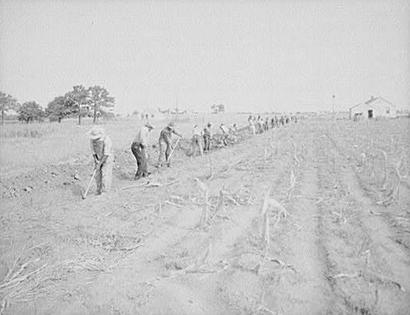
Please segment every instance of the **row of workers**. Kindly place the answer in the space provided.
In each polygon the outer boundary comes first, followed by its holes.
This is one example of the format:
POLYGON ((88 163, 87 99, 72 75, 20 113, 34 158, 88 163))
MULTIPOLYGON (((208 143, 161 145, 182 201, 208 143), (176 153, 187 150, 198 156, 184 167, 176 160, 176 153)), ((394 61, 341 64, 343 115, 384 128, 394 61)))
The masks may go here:
MULTIPOLYGON (((112 179, 112 172, 114 161, 112 145, 112 141, 101 126, 95 126, 89 131, 90 145, 93 156, 96 173, 95 178, 97 186, 97 195, 110 190, 112 179)), ((151 123, 146 122, 138 131, 131 145, 131 150, 137 161, 137 170, 135 175, 135 179, 149 176, 146 149, 148 145, 150 132, 155 128, 151 123)), ((176 146, 172 142, 172 134, 182 138, 182 135, 175 130, 175 124, 171 121, 166 127, 161 130, 159 138, 159 150, 158 167, 164 166, 164 159, 166 164, 169 168, 171 156, 176 146)), ((194 128, 193 143, 199 143, 197 136, 196 125, 194 128)), ((210 129, 210 123, 206 132, 203 136, 207 139, 211 136, 210 129)), ((205 148, 209 149, 209 140, 205 148)), ((202 155, 202 146, 201 153, 202 155)))
POLYGON ((251 133, 254 134, 261 133, 271 128, 278 128, 285 125, 290 123, 291 122, 297 123, 297 116, 283 116, 283 115, 279 117, 275 115, 275 116, 269 118, 269 117, 262 118, 260 115, 256 117, 251 115, 248 118, 248 122, 251 133))
MULTIPOLYGON (((94 126, 88 133, 90 138, 91 148, 93 155, 96 173, 97 194, 110 190, 112 179, 112 172, 114 160, 113 156, 112 141, 101 126, 94 126)), ((149 142, 149 134, 155 128, 150 122, 146 122, 138 131, 131 145, 131 150, 137 162, 137 170, 134 178, 137 180, 150 175, 148 170, 147 155, 146 149, 149 142)), ((174 145, 172 141, 172 134, 182 138, 182 135, 176 131, 174 122, 170 122, 166 127, 161 130, 159 138, 159 155, 157 167, 162 167, 164 164, 170 168, 171 158, 177 143, 174 145)), ((191 144, 191 155, 195 155, 198 150, 201 156, 205 152, 209 152, 211 148, 211 142, 213 138, 212 124, 208 123, 202 130, 197 124, 193 128, 191 144)), ((251 134, 259 133, 269 129, 269 121, 267 117, 264 121, 260 116, 256 117, 249 116, 248 120, 251 134)), ((234 124, 228 128, 222 123, 219 127, 221 135, 220 139, 221 145, 226 146, 230 137, 234 139, 238 132, 237 124, 234 124)), ((282 124, 289 123, 289 119, 283 116, 279 118, 275 117, 270 121, 272 127, 282 124)))

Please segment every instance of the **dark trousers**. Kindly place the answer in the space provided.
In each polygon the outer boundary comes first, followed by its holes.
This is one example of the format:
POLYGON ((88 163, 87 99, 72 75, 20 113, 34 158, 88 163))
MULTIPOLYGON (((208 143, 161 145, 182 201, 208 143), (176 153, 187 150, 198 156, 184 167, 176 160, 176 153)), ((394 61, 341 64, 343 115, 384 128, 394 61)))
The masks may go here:
POLYGON ((227 139, 228 141, 228 134, 224 133, 222 135, 222 141, 225 147, 226 146, 228 145, 227 139))
POLYGON ((211 138, 209 135, 205 135, 203 136, 204 142, 204 151, 208 151, 210 150, 210 146, 211 138))
POLYGON ((168 167, 170 166, 170 164, 169 157, 172 151, 171 149, 171 145, 161 138, 159 140, 159 151, 158 166, 161 167, 162 165, 163 157, 165 153, 165 160, 168 167))
POLYGON ((141 177, 146 176, 148 175, 147 162, 145 150, 145 147, 139 143, 133 142, 131 146, 131 150, 133 154, 136 159, 138 168, 135 177, 141 177))

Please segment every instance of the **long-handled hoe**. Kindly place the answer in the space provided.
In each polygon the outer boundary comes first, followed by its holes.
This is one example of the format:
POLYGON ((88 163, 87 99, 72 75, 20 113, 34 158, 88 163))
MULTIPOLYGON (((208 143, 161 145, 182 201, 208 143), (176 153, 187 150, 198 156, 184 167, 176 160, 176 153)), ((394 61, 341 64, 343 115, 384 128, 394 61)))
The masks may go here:
POLYGON ((181 138, 178 138, 174 146, 173 147, 172 152, 171 150, 169 157, 168 155, 168 160, 169 162, 175 150, 178 145, 179 142, 181 138))
POLYGON ((82 199, 86 199, 86 197, 88 193, 92 183, 96 175, 97 170, 95 167, 91 177, 86 189, 83 193, 82 191, 82 199))

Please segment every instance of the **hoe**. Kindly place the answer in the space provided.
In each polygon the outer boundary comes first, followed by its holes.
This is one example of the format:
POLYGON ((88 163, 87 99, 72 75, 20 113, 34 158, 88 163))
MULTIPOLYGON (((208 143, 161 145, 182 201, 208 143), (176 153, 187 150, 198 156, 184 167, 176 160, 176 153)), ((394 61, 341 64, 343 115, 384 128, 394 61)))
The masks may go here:
POLYGON ((85 191, 83 192, 82 193, 82 199, 86 199, 86 197, 93 181, 95 177, 97 171, 96 167, 93 172, 89 182, 85 191))

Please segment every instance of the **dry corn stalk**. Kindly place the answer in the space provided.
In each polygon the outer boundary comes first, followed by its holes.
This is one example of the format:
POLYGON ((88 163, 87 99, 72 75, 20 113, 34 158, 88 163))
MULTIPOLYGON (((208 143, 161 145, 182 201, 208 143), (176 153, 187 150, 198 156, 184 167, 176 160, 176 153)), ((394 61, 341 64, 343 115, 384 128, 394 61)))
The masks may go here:
POLYGON ((208 189, 207 185, 197 178, 194 178, 194 179, 197 183, 199 190, 203 193, 207 191, 208 191, 208 189))
POLYGON ((278 209, 278 215, 282 216, 283 218, 287 218, 288 214, 287 210, 277 201, 274 199, 269 199, 269 204, 274 208, 278 209))
POLYGON ((369 154, 367 159, 368 169, 369 177, 372 179, 374 179, 376 174, 374 164, 375 160, 373 155, 371 154, 369 154))
POLYGON ((209 217, 209 205, 208 200, 209 190, 207 185, 199 180, 200 179, 196 178, 195 179, 198 185, 198 187, 203 196, 204 199, 202 211, 200 222, 200 226, 204 226, 207 224, 209 217))
POLYGON ((203 226, 207 224, 209 216, 209 212, 208 197, 208 191, 205 192, 205 193, 203 209, 201 217, 201 225, 203 226))
POLYGON ((213 177, 214 176, 213 171, 213 164, 210 156, 208 155, 209 171, 210 175, 209 173, 208 180, 211 180, 213 177))
POLYGON ((269 222, 269 213, 267 212, 265 212, 263 222, 263 233, 262 235, 264 250, 266 254, 268 250, 270 245, 270 241, 269 222))
POLYGON ((7 307, 8 306, 8 302, 6 298, 3 298, 0 308, 0 315, 2 315, 4 311, 7 307))
POLYGON ((277 153, 276 148, 273 143, 273 140, 270 144, 270 148, 272 153, 276 155, 277 153))
POLYGON ((11 288, 15 288, 15 287, 20 285, 21 284, 26 280, 33 275, 38 273, 45 268, 48 264, 46 263, 40 267, 24 275, 18 276, 16 275, 12 277, 9 281, 5 282, 3 282, 0 286, 0 292, 11 288))
POLYGON ((269 246, 269 212, 268 210, 270 207, 274 209, 279 209, 276 215, 277 219, 276 225, 278 224, 282 215, 285 219, 288 214, 287 210, 277 201, 269 196, 271 191, 270 187, 265 194, 263 203, 261 208, 260 215, 261 228, 260 229, 262 233, 262 237, 263 245, 266 252, 269 246))
POLYGON ((383 174, 382 185, 382 189, 386 189, 387 175, 387 164, 388 160, 386 152, 382 150, 380 150, 382 154, 383 158, 383 174))
POLYGON ((277 155, 278 153, 278 145, 276 142, 274 145, 273 141, 273 139, 270 145, 271 149, 271 153, 272 151, 274 155, 277 155))
POLYGON ((269 159, 270 154, 268 146, 268 145, 267 143, 264 147, 264 161, 266 164, 268 157, 269 159))
POLYGON ((268 208, 269 204, 269 198, 271 190, 271 188, 269 188, 265 194, 263 204, 260 212, 260 216, 264 216, 268 208))
POLYGON ((291 195, 295 187, 296 183, 296 178, 293 170, 291 170, 289 182, 290 182, 290 185, 287 192, 287 199, 290 200, 291 195))
POLYGON ((403 151, 400 158, 400 159, 396 166, 397 171, 400 178, 400 179, 404 179, 408 177, 407 159, 407 157, 403 151), (400 172, 403 171, 403 174, 400 172))
POLYGON ((392 190, 393 196, 394 194, 398 201, 399 199, 400 195, 400 189, 401 177, 400 172, 397 166, 394 168, 396 177, 396 182, 394 188, 392 190))
POLYGON ((224 192, 222 188, 219 193, 218 203, 217 204, 216 208, 215 213, 224 211, 224 192))
POLYGON ((209 239, 208 245, 202 255, 199 257, 198 258, 195 263, 195 266, 199 268, 200 267, 209 263, 210 258, 212 254, 212 246, 211 239, 209 239))
POLYGON ((160 201, 158 205, 157 212, 157 217, 161 217, 162 213, 162 202, 160 201))
POLYGON ((300 161, 297 156, 297 147, 294 141, 292 141, 293 150, 294 150, 293 154, 293 158, 295 163, 295 167, 296 165, 297 167, 300 165, 300 161))
POLYGON ((293 189, 295 187, 296 181, 296 177, 293 170, 291 170, 290 179, 290 187, 293 189))
POLYGON ((367 158, 365 153, 363 151, 360 155, 360 164, 361 166, 365 166, 367 158))
POLYGON ((274 199, 269 197, 271 189, 270 187, 264 197, 264 201, 261 210, 260 214, 261 218, 267 211, 269 207, 273 207, 271 208, 276 209, 280 210, 277 212, 285 218, 287 217, 288 213, 286 209, 277 201, 274 199))
POLYGON ((399 192, 400 184, 401 180, 400 173, 397 167, 395 167, 394 170, 395 177, 395 181, 393 181, 391 190, 389 192, 384 200, 380 201, 377 202, 377 204, 386 206, 387 205, 388 205, 395 199, 399 200, 400 194, 399 196, 400 190, 399 192))
POLYGON ((396 152, 397 150, 398 143, 398 139, 394 136, 391 136, 391 152, 396 152))

